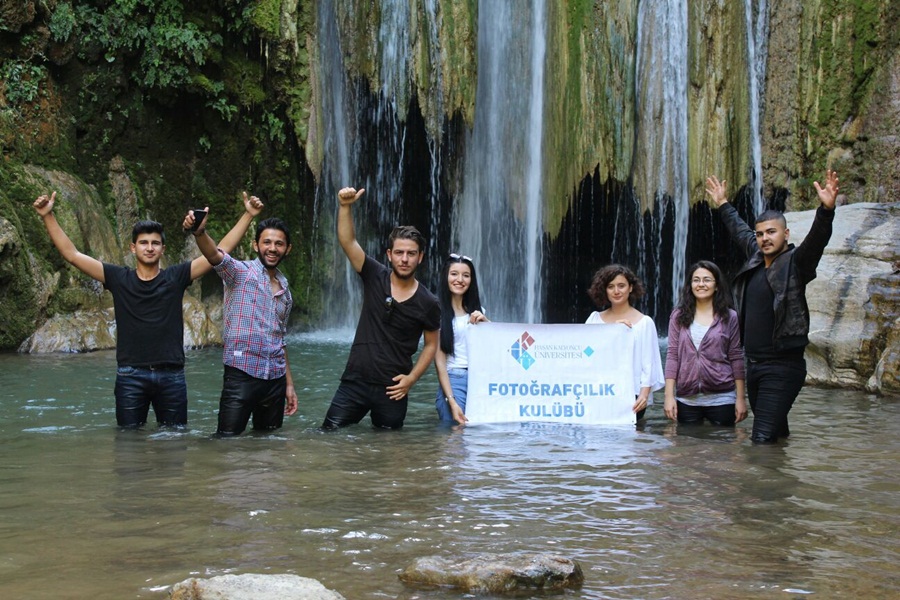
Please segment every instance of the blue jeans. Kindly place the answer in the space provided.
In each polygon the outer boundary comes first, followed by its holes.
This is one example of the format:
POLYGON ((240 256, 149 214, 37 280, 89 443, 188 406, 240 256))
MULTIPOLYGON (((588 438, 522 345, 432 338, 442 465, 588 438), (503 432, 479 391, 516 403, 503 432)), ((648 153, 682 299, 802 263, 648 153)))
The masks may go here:
POLYGON ((183 367, 146 368, 142 367, 120 366, 117 370, 117 374, 114 391, 116 400, 116 417, 119 427, 138 428, 146 424, 150 406, 152 405, 158 424, 164 426, 187 426, 187 393, 185 376, 183 367))
POLYGON ((788 425, 788 414, 805 381, 806 371, 806 360, 793 358, 784 360, 755 362, 751 360, 747 360, 747 376, 746 381, 748 397, 754 417, 751 439, 753 443, 774 443, 781 437, 787 437, 790 433, 788 425))
MULTIPOLYGON (((466 408, 467 386, 468 373, 466 369, 454 369, 448 369, 448 374, 453 395, 458 405, 464 413, 466 408)), ((435 405, 440 421, 451 423, 455 422, 452 416, 450 408, 442 388, 438 387, 435 405)))

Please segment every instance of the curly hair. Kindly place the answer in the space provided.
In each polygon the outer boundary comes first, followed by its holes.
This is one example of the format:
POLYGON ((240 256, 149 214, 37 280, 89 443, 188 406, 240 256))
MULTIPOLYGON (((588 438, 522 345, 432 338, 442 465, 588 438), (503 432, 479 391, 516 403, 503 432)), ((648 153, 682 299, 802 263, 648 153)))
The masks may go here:
POLYGON ((681 328, 688 329, 693 322, 696 308, 696 300, 692 287, 692 280, 695 272, 699 269, 704 269, 710 272, 715 280, 716 288, 712 299, 714 315, 719 317, 723 322, 727 322, 730 317, 729 309, 732 308, 732 300, 728 285, 720 269, 713 261, 701 260, 691 265, 687 271, 686 280, 681 290, 679 302, 675 310, 679 311, 675 322, 681 328))
POLYGON ((440 302, 441 310, 440 348, 446 355, 454 355, 454 336, 452 324, 454 316, 454 312, 452 304, 452 295, 449 289, 448 279, 450 268, 455 264, 464 264, 469 267, 471 276, 469 287, 462 297, 463 308, 467 313, 483 310, 480 299, 475 267, 470 257, 452 254, 444 262, 441 271, 438 297, 440 302))
POLYGON ((592 279, 591 285, 588 291, 588 295, 597 307, 602 309, 610 305, 607 292, 607 287, 611 281, 620 275, 624 276, 633 289, 628 298, 629 304, 633 306, 633 301, 641 297, 645 294, 645 289, 641 281, 632 270, 627 267, 620 264, 610 264, 599 269, 594 275, 592 279))

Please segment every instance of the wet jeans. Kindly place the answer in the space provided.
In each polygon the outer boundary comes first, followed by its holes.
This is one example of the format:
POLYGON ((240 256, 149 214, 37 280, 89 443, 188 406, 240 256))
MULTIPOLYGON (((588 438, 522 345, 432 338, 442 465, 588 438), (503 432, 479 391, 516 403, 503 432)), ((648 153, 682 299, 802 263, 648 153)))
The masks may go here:
POLYGON ((393 400, 388 397, 385 385, 342 380, 333 398, 321 427, 323 429, 333 429, 359 423, 366 414, 370 413, 373 427, 381 429, 402 429, 407 410, 408 400, 406 396, 399 400, 393 400))
POLYGON ((117 374, 114 391, 116 400, 116 413, 117 423, 120 427, 137 428, 146 424, 150 406, 152 405, 158 424, 165 426, 185 426, 187 422, 187 392, 183 366, 154 368, 119 366, 117 370, 117 374))
POLYGON ((678 423, 687 424, 702 424, 705 418, 713 425, 720 426, 734 426, 736 421, 735 404, 729 404, 706 406, 698 406, 690 405, 677 401, 677 419, 678 423))
POLYGON ((748 359, 746 385, 750 406, 754 416, 751 440, 755 443, 774 443, 781 437, 787 437, 790 432, 788 424, 788 414, 805 381, 806 373, 806 364, 803 358, 790 357, 778 360, 756 361, 748 359))
MULTIPOLYGON (((450 383, 454 398, 462 411, 465 413, 466 403, 468 373, 467 369, 450 368, 448 372, 450 383)), ((454 423, 450 406, 447 402, 443 390, 439 384, 435 403, 436 409, 441 422, 454 423)))
POLYGON ((286 396, 286 376, 270 380, 255 378, 239 369, 225 365, 218 417, 217 436, 222 437, 238 435, 244 431, 252 415, 254 430, 272 430, 280 428, 283 424, 286 396))

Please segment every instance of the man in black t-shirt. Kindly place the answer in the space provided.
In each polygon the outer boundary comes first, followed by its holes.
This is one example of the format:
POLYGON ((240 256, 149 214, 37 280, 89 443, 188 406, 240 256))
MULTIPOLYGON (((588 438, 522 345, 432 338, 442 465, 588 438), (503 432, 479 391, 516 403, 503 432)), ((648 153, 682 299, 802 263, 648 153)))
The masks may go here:
MULTIPOLYGON (((151 404, 159 425, 172 426, 185 426, 187 422, 187 397, 184 366, 182 299, 184 292, 190 283, 211 270, 211 266, 204 256, 165 269, 161 268, 160 261, 166 251, 162 224, 152 221, 140 221, 134 225, 130 249, 136 260, 136 269, 105 263, 79 252, 58 223, 53 213, 56 196, 54 191, 51 196, 42 195, 32 204, 43 221, 54 244, 64 259, 85 274, 102 283, 112 293, 117 327, 117 373, 115 389, 117 423, 120 427, 137 428, 145 425, 151 404)), ((262 204, 257 197, 250 198, 244 193, 245 212, 235 226, 223 239, 219 247, 232 251, 246 232, 252 220, 262 209, 262 204)))
POLYGON ((725 184, 714 177, 707 178, 707 191, 719 209, 719 214, 734 241, 747 257, 747 261, 735 277, 734 293, 747 365, 746 387, 754 419, 751 439, 755 443, 771 443, 789 435, 788 414, 805 381, 806 371, 804 351, 809 342, 808 338, 810 319, 805 293, 806 285, 816 277, 816 269, 831 236, 838 188, 838 176, 828 169, 824 187, 814 182, 821 205, 818 209, 810 231, 798 247, 788 243, 790 233, 783 214, 769 209, 757 217, 754 231, 743 221, 734 207, 727 202, 725 184))
POLYGON ((396 227, 389 238, 386 254, 390 269, 367 255, 357 241, 350 208, 366 191, 343 187, 338 194, 340 204, 337 223, 338 239, 353 268, 362 277, 364 293, 362 310, 347 365, 322 425, 325 430, 358 423, 367 413, 371 413, 372 425, 378 428, 400 429, 406 416, 409 391, 427 369, 434 357, 439 342, 440 306, 435 296, 415 279, 415 271, 424 258, 425 239, 415 227, 407 226, 396 227), (411 359, 423 334, 426 342, 414 366, 411 359))

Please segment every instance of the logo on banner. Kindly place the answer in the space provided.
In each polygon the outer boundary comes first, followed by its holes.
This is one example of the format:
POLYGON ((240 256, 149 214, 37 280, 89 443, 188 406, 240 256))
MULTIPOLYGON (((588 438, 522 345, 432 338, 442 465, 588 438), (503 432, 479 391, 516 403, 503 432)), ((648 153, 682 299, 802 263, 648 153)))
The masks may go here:
POLYGON ((526 330, 512 345, 509 351, 511 356, 527 371, 535 362, 535 358, 527 351, 536 342, 526 330))

